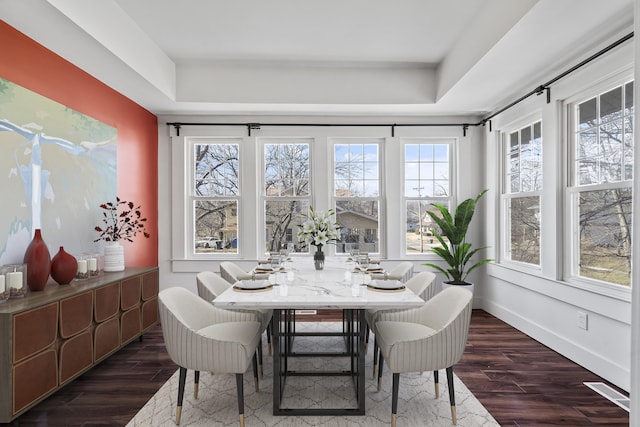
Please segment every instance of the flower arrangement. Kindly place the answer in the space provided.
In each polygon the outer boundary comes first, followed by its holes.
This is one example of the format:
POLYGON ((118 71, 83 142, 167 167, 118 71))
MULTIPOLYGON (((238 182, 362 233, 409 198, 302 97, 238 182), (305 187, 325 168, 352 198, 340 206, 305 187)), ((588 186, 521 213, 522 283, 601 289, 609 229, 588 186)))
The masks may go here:
POLYGON ((102 220, 105 225, 104 228, 100 226, 96 226, 94 230, 101 234, 94 242, 102 240, 109 242, 116 242, 120 240, 125 240, 132 242, 133 237, 139 234, 143 234, 145 238, 149 238, 150 234, 146 230, 145 226, 147 219, 141 215, 140 206, 135 206, 133 202, 122 200, 116 196, 116 203, 110 202, 99 205, 103 212, 102 220))
POLYGON ((340 240, 340 227, 337 222, 331 219, 331 215, 335 215, 333 208, 326 212, 318 211, 314 211, 313 207, 309 207, 309 214, 302 214, 302 216, 308 218, 301 224, 297 226, 301 228, 297 234, 298 240, 308 245, 313 245, 317 247, 318 251, 322 251, 322 246, 329 243, 340 240))

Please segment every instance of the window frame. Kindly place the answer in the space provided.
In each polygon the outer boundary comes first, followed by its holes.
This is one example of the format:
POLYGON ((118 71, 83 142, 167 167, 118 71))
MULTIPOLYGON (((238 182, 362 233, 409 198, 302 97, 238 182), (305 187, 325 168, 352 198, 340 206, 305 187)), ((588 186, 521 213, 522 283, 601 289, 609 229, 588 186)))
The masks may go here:
MULTIPOLYGON (((329 184, 329 207, 337 211, 337 202, 350 200, 377 201, 378 205, 378 252, 368 252, 377 257, 386 257, 387 250, 386 239, 386 221, 385 208, 386 202, 385 195, 386 191, 385 172, 386 139, 382 137, 370 136, 372 137, 332 137, 328 139, 327 147, 329 151, 327 169, 330 169, 329 184), (346 197, 336 196, 335 168, 336 164, 335 151, 335 146, 345 144, 376 144, 378 147, 378 196, 346 197)), ((337 252, 335 245, 331 244, 327 251, 329 255, 346 257, 349 255, 348 251, 342 252, 337 252)), ((365 232, 372 229, 363 229, 365 232)))
MULTIPOLYGON (((632 73, 625 72, 610 78, 602 80, 597 84, 585 89, 565 100, 563 111, 567 143, 565 147, 566 169, 563 197, 565 215, 563 223, 565 228, 563 267, 563 275, 562 280, 570 284, 598 293, 611 296, 621 295, 631 291, 632 282, 630 277, 629 286, 587 277, 579 275, 580 230, 579 209, 579 193, 601 190, 626 188, 633 192, 633 178, 624 180, 624 169, 621 181, 580 185, 577 176, 577 155, 576 151, 577 136, 580 132, 578 128, 578 106, 582 103, 598 97, 621 86, 623 95, 625 97, 625 86, 629 83, 634 82, 634 92, 637 88, 632 73)), ((633 113, 627 116, 623 113, 622 121, 626 117, 630 117, 633 123, 633 131, 635 134, 635 119, 633 113)), ((637 108, 634 98, 633 109, 637 108)), ((635 245, 632 241, 632 254, 635 245)), ((600 113, 598 109, 598 120, 600 120, 600 113)), ((597 126, 601 126, 600 121, 597 126)))
POLYGON ((186 178, 185 182, 186 186, 185 192, 186 196, 185 210, 186 230, 187 235, 185 241, 187 258, 195 260, 204 259, 220 259, 237 258, 242 256, 242 226, 244 219, 242 215, 243 197, 243 180, 242 165, 244 161, 243 156, 243 138, 232 136, 208 136, 206 137, 187 137, 185 140, 186 144, 186 178), (195 195, 195 146, 204 144, 233 145, 238 145, 238 194, 234 196, 211 196, 203 197, 195 195), (237 251, 232 253, 222 252, 214 252, 206 254, 200 253, 196 253, 196 240, 195 236, 196 230, 195 203, 199 200, 236 200, 238 230, 236 235, 237 247, 237 251))
POLYGON ((447 203, 450 208, 457 205, 457 187, 456 172, 457 150, 459 142, 459 138, 455 136, 427 136, 423 137, 406 137, 400 138, 400 166, 403 172, 401 179, 401 207, 402 229, 406 231, 402 234, 401 244, 402 256, 409 256, 421 260, 436 260, 440 258, 433 251, 429 250, 422 253, 411 253, 407 252, 407 239, 406 235, 407 223, 407 203, 410 201, 420 201, 430 203, 447 203), (422 144, 427 145, 448 145, 449 196, 445 197, 440 196, 424 197, 407 196, 405 185, 407 181, 406 172, 406 145, 420 145, 422 144))
MULTIPOLYGON (((266 231, 266 213, 265 206, 268 201, 287 201, 308 199, 310 206, 314 206, 314 163, 316 157, 314 153, 314 145, 317 141, 312 137, 289 137, 285 136, 279 137, 276 136, 272 137, 256 137, 258 149, 258 157, 256 161, 256 166, 258 170, 259 182, 256 193, 258 214, 256 218, 258 230, 266 231), (278 145, 280 144, 308 144, 309 158, 309 180, 308 184, 309 192, 309 196, 266 196, 265 191, 266 184, 265 165, 266 145, 278 145)), ((266 253, 267 241, 265 232, 259 232, 258 237, 258 245, 257 254, 259 258, 261 254, 266 253)), ((291 252, 291 256, 308 255, 309 251, 303 252, 291 252)), ((297 243, 296 233, 293 231, 293 242, 297 243)))
POLYGON ((538 197, 540 218, 539 223, 540 230, 539 237, 539 249, 543 248, 543 225, 542 221, 544 180, 544 153, 544 125, 541 113, 537 112, 512 122, 500 132, 498 140, 500 144, 500 156, 499 167, 500 175, 499 186, 500 190, 499 213, 501 219, 499 229, 499 263, 513 267, 520 270, 533 271, 542 271, 542 257, 541 252, 537 264, 512 259, 510 254, 511 242, 511 235, 510 228, 511 220, 508 203, 516 199, 520 199, 532 197, 538 197), (540 188, 536 190, 512 192, 508 190, 511 183, 507 163, 511 135, 517 131, 521 136, 522 130, 528 127, 532 129, 536 123, 540 123, 541 152, 540 159, 540 175, 543 180, 540 188))

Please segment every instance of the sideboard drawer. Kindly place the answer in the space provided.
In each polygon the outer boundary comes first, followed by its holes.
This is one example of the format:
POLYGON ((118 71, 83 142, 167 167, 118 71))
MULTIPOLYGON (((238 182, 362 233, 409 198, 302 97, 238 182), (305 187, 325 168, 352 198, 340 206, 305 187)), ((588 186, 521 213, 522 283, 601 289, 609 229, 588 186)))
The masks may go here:
POLYGON ((52 345, 57 340, 58 312, 58 302, 54 302, 38 308, 26 311, 15 315, 13 319, 13 363, 17 363, 52 345))
POLYGON ((88 328, 91 324, 93 316, 93 292, 85 292, 87 293, 64 299, 60 301, 60 336, 66 339, 88 328))
POLYGON ((120 300, 120 283, 117 282, 110 285, 100 288, 95 291, 95 299, 94 314, 96 323, 100 323, 114 316, 119 312, 120 300))
POLYGON ((58 384, 57 363, 56 351, 52 348, 37 355, 13 367, 13 412, 14 414, 49 392, 57 388, 58 384))

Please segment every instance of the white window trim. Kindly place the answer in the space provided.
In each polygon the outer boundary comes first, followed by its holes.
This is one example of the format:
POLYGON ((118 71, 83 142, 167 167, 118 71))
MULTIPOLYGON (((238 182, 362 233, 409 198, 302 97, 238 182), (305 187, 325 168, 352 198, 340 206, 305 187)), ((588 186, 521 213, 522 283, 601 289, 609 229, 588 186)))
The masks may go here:
POLYGON ((429 200, 448 201, 450 209, 457 206, 457 161, 458 157, 457 153, 460 137, 452 136, 403 137, 399 139, 400 153, 400 162, 402 173, 400 177, 401 223, 402 230, 400 234, 402 236, 401 241, 401 255, 422 261, 427 261, 440 260, 440 258, 431 251, 427 251, 423 253, 407 253, 406 227, 407 221, 406 205, 409 200, 429 200), (405 189, 406 178, 405 173, 405 146, 409 144, 447 144, 449 147, 449 197, 407 197, 405 189))
MULTIPOLYGON (((505 158, 506 160, 508 139, 513 132, 520 131, 523 127, 531 126, 537 122, 541 122, 542 148, 543 152, 542 163, 544 160, 544 132, 545 128, 541 111, 536 111, 510 123, 504 127, 504 130, 500 130, 498 135, 499 147, 499 187, 500 191, 499 210, 498 210, 500 218, 498 231, 499 235, 499 247, 497 251, 499 255, 496 261, 500 264, 513 269, 534 274, 539 274, 542 269, 542 254, 540 255, 539 264, 526 263, 511 259, 507 252, 510 245, 508 241, 510 235, 507 229, 509 222, 510 224, 509 214, 506 202, 508 199, 521 198, 535 196, 539 197, 541 218, 540 225, 540 247, 542 250, 542 245, 543 229, 544 225, 542 221, 543 203, 543 193, 545 180, 543 175, 543 185, 541 189, 534 191, 511 193, 507 192, 506 172, 505 158)), ((542 165, 542 172, 544 169, 544 165, 542 165)))
MULTIPOLYGON (((347 200, 350 198, 339 197, 335 197, 335 145, 342 144, 378 144, 378 162, 379 196, 375 197, 357 197, 352 199, 363 200, 373 200, 378 201, 378 252, 372 253, 377 257, 386 258, 387 251, 386 214, 386 200, 385 196, 387 183, 385 177, 386 139, 379 137, 332 137, 328 139, 327 149, 330 161, 327 166, 329 172, 329 202, 330 208, 336 209, 336 200, 347 200)), ((329 256, 338 256, 346 258, 349 254, 347 253, 338 253, 333 243, 328 250, 329 256)))
MULTIPOLYGON (((634 90, 638 90, 637 84, 634 80, 632 70, 626 69, 612 76, 602 79, 595 84, 564 100, 562 111, 565 135, 564 152, 566 173, 564 175, 563 191, 564 215, 563 221, 564 233, 564 248, 562 260, 563 281, 576 287, 615 298, 629 300, 631 293, 631 287, 597 280, 577 275, 576 272, 579 242, 578 227, 575 223, 576 210, 575 201, 575 194, 579 192, 596 190, 606 188, 633 188, 633 180, 625 180, 615 183, 578 186, 575 183, 575 169, 576 165, 575 150, 575 142, 576 130, 573 126, 575 122, 575 106, 619 86, 623 86, 627 83, 634 81, 634 90)), ((636 243, 632 242, 632 250, 636 250, 636 243)), ((634 121, 634 132, 637 132, 636 125, 634 121)), ((638 107, 634 101, 634 109, 638 107)), ((634 171, 634 175, 639 171, 634 171)))

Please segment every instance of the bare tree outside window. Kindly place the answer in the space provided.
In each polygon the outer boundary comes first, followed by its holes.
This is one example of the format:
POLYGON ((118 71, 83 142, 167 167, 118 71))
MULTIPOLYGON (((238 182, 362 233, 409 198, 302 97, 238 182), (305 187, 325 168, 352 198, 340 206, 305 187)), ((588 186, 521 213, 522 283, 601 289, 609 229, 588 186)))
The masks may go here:
POLYGON ((238 253, 238 201, 236 197, 240 195, 239 182, 239 144, 215 143, 194 144, 194 175, 193 188, 194 200, 193 204, 194 228, 193 244, 195 254, 220 253, 238 253))
POLYGON ((308 252, 308 248, 302 248, 295 237, 298 227, 303 221, 302 213, 306 213, 310 204, 310 152, 308 143, 266 143, 264 147, 264 165, 265 229, 266 252, 277 251, 288 245, 292 246, 294 252, 308 252))
POLYGON ((538 121, 512 132, 505 136, 504 144, 505 150, 505 167, 503 199, 505 220, 502 229, 505 236, 505 257, 510 260, 535 265, 540 265, 540 195, 542 188, 542 123, 538 121))
POLYGON ((575 170, 575 187, 572 188, 577 207, 576 212, 578 216, 574 220, 579 227, 579 235, 577 239, 577 267, 575 271, 581 276, 630 287, 632 246, 631 238, 633 159, 633 82, 629 82, 576 105, 575 170))

